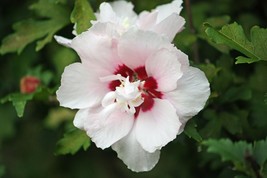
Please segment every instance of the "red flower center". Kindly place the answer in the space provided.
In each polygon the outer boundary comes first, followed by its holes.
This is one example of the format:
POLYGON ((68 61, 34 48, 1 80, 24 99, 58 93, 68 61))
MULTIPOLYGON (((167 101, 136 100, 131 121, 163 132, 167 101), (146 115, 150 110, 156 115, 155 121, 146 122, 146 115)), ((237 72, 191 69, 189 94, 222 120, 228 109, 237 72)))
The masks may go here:
MULTIPOLYGON (((158 85, 156 80, 152 77, 147 75, 146 71, 144 66, 142 66, 138 67, 133 70, 128 67, 125 65, 119 65, 115 72, 114 73, 115 75, 119 74, 124 77, 129 77, 130 82, 134 82, 138 80, 139 80, 145 83, 144 84, 140 90, 142 90, 142 97, 144 101, 140 106, 136 107, 135 118, 137 117, 141 109, 144 112, 148 111, 152 108, 154 104, 154 99, 152 98, 162 98, 163 94, 161 92, 157 91, 158 85)), ((121 85, 121 82, 118 80, 114 80, 109 83, 109 87, 111 91, 115 91, 117 87, 121 85)))

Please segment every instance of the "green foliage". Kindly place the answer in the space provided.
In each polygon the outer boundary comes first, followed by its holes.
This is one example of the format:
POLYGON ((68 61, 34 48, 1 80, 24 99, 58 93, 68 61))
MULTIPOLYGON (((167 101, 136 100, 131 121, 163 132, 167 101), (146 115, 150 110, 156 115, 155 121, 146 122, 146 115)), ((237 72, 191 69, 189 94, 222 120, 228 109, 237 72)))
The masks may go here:
POLYGON ((69 109, 63 108, 54 108, 49 111, 48 115, 45 120, 45 123, 46 127, 53 129, 58 128, 62 122, 72 120, 74 118, 75 114, 75 112, 69 109))
POLYGON ((88 136, 87 136, 85 132, 78 129, 74 129, 64 134, 64 137, 58 141, 55 153, 57 155, 74 154, 81 148, 83 148, 85 150, 87 150, 90 145, 90 140, 88 136))
POLYGON ((24 113, 25 106, 27 102, 27 101, 32 100, 32 99, 34 95, 34 93, 28 94, 17 93, 14 93, 10 94, 0 100, 1 105, 2 104, 5 103, 9 101, 10 103, 11 101, 16 110, 18 117, 22 117, 24 113))
POLYGON ((266 42, 267 38, 267 29, 263 29, 256 26, 254 26, 251 30, 251 35, 250 37, 251 41, 248 40, 246 36, 242 27, 235 22, 231 24, 223 26, 221 30, 218 31, 213 27, 207 23, 205 24, 206 28, 205 32, 214 42, 220 44, 224 44, 242 53, 248 57, 246 57, 240 56, 235 59, 237 59, 236 64, 245 63, 251 63, 263 60, 267 61, 267 52, 266 50, 267 46, 266 42))
POLYGON ((87 0, 76 0, 74 8, 71 14, 71 22, 75 24, 76 27, 75 27, 77 34, 79 34, 85 31, 90 28, 91 24, 90 22, 91 20, 95 20, 94 12, 93 11, 90 4, 89 4, 87 0))
POLYGON ((222 139, 218 140, 212 139, 207 140, 203 141, 203 144, 207 146, 207 150, 208 152, 217 154, 221 156, 223 162, 224 161, 229 161, 233 163, 236 170, 240 171, 248 175, 249 176, 257 178, 263 176, 263 177, 267 176, 263 172, 265 162, 266 164, 267 158, 266 154, 267 146, 267 139, 265 140, 257 141, 253 143, 255 144, 248 143, 244 141, 232 142, 231 140, 227 139, 222 139))
POLYGON ((195 122, 193 121, 195 120, 190 120, 186 125, 184 131, 186 135, 190 138, 192 138, 198 142, 201 142, 202 141, 202 137, 201 136, 198 132, 196 128, 197 126, 195 122))
POLYGON ((63 4, 58 3, 53 0, 39 0, 38 2, 30 6, 30 9, 34 11, 34 12, 40 16, 40 20, 36 19, 30 19, 21 21, 16 23, 13 28, 16 32, 12 34, 3 39, 2 44, 0 48, 0 53, 3 54, 14 52, 21 53, 24 48, 29 44, 37 40, 36 51, 38 51, 44 47, 48 43, 52 40, 54 34, 65 26, 70 22, 68 18, 69 14, 68 8, 63 4))

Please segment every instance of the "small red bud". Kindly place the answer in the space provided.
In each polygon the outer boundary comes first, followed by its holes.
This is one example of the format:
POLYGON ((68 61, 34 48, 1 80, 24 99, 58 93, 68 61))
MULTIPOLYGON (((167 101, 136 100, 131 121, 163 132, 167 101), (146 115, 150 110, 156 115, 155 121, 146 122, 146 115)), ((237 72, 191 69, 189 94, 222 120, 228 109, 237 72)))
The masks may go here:
POLYGON ((21 93, 31 93, 35 92, 35 91, 40 84, 40 80, 36 77, 32 76, 26 76, 22 78, 21 77, 20 84, 20 89, 21 93))

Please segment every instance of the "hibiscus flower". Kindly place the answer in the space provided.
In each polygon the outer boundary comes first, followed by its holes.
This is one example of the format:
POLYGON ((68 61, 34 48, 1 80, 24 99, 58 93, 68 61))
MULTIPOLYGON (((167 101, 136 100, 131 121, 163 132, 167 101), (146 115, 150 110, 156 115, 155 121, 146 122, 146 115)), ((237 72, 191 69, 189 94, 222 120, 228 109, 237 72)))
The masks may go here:
POLYGON ((203 72, 196 68, 189 66, 188 57, 169 42, 169 40, 158 34, 150 31, 145 31, 138 29, 131 29, 122 34, 118 34, 117 27, 112 23, 97 23, 87 31, 74 38, 69 44, 78 54, 81 59, 81 63, 75 63, 66 67, 63 73, 60 87, 57 92, 57 97, 61 106, 68 107, 74 109, 79 109, 74 119, 74 125, 79 128, 85 130, 88 135, 97 147, 104 149, 110 147, 117 152, 119 158, 132 170, 137 172, 150 170, 155 166, 159 159, 161 148, 174 139, 182 132, 186 122, 203 108, 210 94, 209 83, 203 72))
MULTIPOLYGON (((173 41, 174 38, 177 33, 183 30, 185 22, 185 19, 179 15, 182 9, 182 0, 174 0, 172 3, 166 4, 158 6, 150 12, 146 11, 141 12, 139 16, 133 11, 134 5, 130 2, 124 1, 104 2, 100 4, 99 12, 95 13, 96 19, 95 21, 91 21, 92 24, 101 23, 111 23, 116 26, 116 30, 120 35, 132 28, 141 29, 147 31, 152 31, 166 37, 169 41, 173 41)), ((55 39, 61 44, 65 46, 69 47, 71 40, 59 36, 55 36, 55 39)), ((74 25, 73 33, 76 37, 77 34, 75 29, 77 25, 74 25)))
POLYGON ((141 12, 138 16, 133 10, 134 6, 131 2, 123 1, 117 1, 109 3, 105 2, 100 4, 99 12, 95 13, 97 20, 92 22, 94 24, 98 22, 104 23, 109 22, 115 24, 119 30, 120 33, 122 33, 133 27, 138 28, 144 30, 152 31, 165 36, 171 41, 172 41, 178 31, 179 33, 183 28, 185 22, 184 18, 179 15, 182 9, 182 0, 174 0, 172 3, 166 4, 158 6, 150 12, 146 11, 141 12))

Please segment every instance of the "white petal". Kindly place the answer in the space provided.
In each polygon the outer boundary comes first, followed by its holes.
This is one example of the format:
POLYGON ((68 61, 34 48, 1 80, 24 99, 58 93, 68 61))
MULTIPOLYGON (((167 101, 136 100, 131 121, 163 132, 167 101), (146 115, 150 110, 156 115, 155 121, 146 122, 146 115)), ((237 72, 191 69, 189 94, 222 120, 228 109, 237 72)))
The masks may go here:
POLYGON ((104 2, 100 4, 99 11, 100 9, 99 13, 94 14, 96 15, 97 21, 102 22, 113 22, 113 23, 117 22, 117 16, 116 14, 113 10, 110 4, 105 2, 104 2))
POLYGON ((201 110, 202 110, 210 94, 210 90, 209 83, 204 73, 198 69, 193 67, 189 67, 188 70, 184 71, 183 75, 177 82, 177 89, 173 91, 165 93, 164 94, 164 98, 168 99, 175 107, 180 118, 183 123, 184 123, 190 118, 195 115, 201 110))
POLYGON ((173 90, 175 89, 177 85, 177 81, 182 75, 181 69, 181 65, 177 59, 177 57, 175 53, 168 51, 170 50, 163 49, 148 58, 148 59, 145 66, 148 76, 151 76, 155 78, 157 82, 159 91, 164 91, 164 92, 173 90))
POLYGON ((94 111, 95 109, 88 110, 87 115, 86 122, 85 120, 84 128, 87 133, 91 138, 94 143, 95 143, 97 147, 104 149, 109 147, 116 142, 128 134, 131 129, 133 125, 134 120, 134 116, 127 113, 128 112, 120 111, 122 110, 115 105, 117 104, 112 104, 99 111, 94 111))
POLYGON ((163 34, 166 35, 170 42, 171 41, 172 41, 177 33, 183 30, 185 22, 185 19, 177 14, 171 14, 171 15, 164 19, 154 26, 151 30, 159 34, 163 34))
POLYGON ((83 33, 79 35, 72 40, 71 47, 77 52, 81 59, 83 63, 87 63, 90 65, 106 71, 107 72, 102 75, 112 75, 119 62, 116 50, 115 50, 117 45, 116 36, 116 31, 114 26, 108 23, 104 24, 98 23, 93 26, 90 30, 83 33))
POLYGON ((182 9, 181 3, 182 5, 182 0, 175 0, 171 2, 172 3, 161 5, 156 7, 155 11, 159 12, 158 13, 157 23, 161 22, 163 20, 169 16, 174 13, 179 15, 182 9))
POLYGON ((136 137, 138 141, 145 150, 151 153, 162 148, 164 146, 171 141, 175 139, 181 125, 178 117, 176 113, 176 109, 166 100, 154 99, 154 105, 150 111, 142 112, 141 110, 136 120, 136 137))
POLYGON ((59 101, 61 106, 68 107, 74 109, 81 109, 90 107, 99 104, 107 91, 109 90, 107 84, 100 82, 98 78, 86 65, 79 63, 75 63, 66 67, 62 75, 61 84, 57 92, 57 98, 59 101))
POLYGON ((145 65, 145 62, 150 55, 163 48, 171 48, 173 45, 169 43, 170 42, 166 39, 152 32, 131 29, 122 36, 118 43, 118 54, 124 64, 133 69, 145 65))
POLYGON ((139 17, 138 22, 137 21, 139 27, 141 28, 139 29, 146 30, 150 30, 156 23, 158 13, 156 12, 150 12, 152 13, 145 11, 144 11, 140 13, 139 17))
POLYGON ((134 22, 137 17, 136 13, 133 10, 134 7, 132 3, 130 2, 124 1, 120 0, 122 1, 115 1, 110 3, 110 4, 117 16, 123 18, 127 18, 131 21, 134 22))
POLYGON ((136 135, 134 127, 133 129, 128 135, 117 142, 113 145, 112 144, 112 149, 116 151, 118 155, 119 158, 126 164, 129 169, 136 172, 149 171, 156 165, 159 159, 160 155, 160 151, 158 150, 153 153, 150 153, 144 150, 141 146, 136 139, 136 135))
POLYGON ((69 39, 59 36, 55 35, 54 37, 57 42, 62 45, 67 47, 71 47, 71 43, 72 41, 73 40, 69 39))

